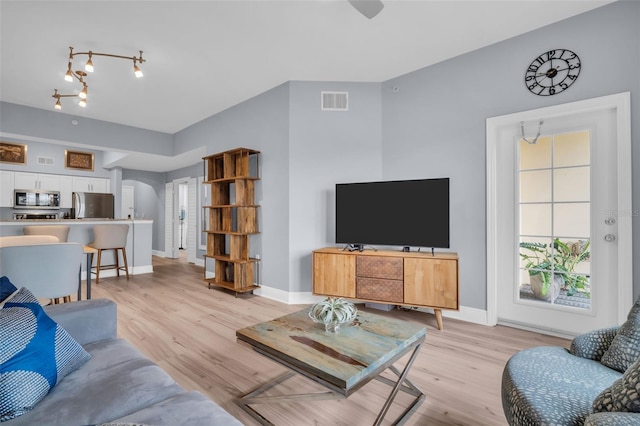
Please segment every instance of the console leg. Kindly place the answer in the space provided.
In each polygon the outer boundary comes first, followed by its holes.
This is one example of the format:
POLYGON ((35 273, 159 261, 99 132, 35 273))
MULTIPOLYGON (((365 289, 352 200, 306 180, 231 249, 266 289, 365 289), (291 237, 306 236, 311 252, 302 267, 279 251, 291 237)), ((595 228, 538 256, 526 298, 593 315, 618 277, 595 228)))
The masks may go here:
POLYGON ((440 330, 444 329, 443 328, 443 324, 442 313, 441 309, 434 309, 435 317, 436 315, 437 328, 440 330))

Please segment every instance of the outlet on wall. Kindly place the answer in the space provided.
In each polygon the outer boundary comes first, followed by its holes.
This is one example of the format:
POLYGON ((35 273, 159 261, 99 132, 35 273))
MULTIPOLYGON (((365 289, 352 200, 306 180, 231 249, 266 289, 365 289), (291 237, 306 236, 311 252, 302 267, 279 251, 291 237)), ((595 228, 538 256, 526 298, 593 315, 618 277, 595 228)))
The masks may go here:
POLYGON ((260 260, 260 254, 256 254, 255 257, 255 259, 260 260))

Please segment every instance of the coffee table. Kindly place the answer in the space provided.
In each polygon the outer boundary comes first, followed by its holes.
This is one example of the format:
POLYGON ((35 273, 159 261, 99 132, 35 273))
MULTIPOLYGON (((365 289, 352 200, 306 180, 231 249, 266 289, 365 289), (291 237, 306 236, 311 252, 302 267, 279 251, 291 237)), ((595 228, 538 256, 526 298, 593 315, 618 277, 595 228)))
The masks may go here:
POLYGON ((249 405, 283 403, 310 400, 347 398, 373 379, 379 380, 393 388, 373 424, 380 425, 399 390, 416 397, 393 424, 403 424, 425 399, 425 394, 406 378, 425 338, 426 329, 419 325, 400 320, 366 312, 360 312, 352 324, 342 326, 339 333, 327 333, 323 324, 316 324, 308 316, 309 308, 276 319, 238 330, 235 337, 248 344, 261 354, 289 368, 288 372, 235 400, 238 405, 263 425, 273 424, 249 405), (259 396, 298 373, 324 386, 329 392, 268 396, 259 396), (410 357, 401 371, 392 364, 410 352, 410 357), (380 374, 389 369, 398 379, 392 380, 380 374))

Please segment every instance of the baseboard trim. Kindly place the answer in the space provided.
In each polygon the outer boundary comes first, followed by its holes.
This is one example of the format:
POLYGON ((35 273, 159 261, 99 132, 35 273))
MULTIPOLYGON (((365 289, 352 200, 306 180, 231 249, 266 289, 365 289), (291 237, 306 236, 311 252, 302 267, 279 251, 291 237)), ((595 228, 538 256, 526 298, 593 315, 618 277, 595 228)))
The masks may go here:
MULTIPOLYGON (((265 286, 261 286, 260 288, 255 290, 254 294, 267 298, 288 304, 311 304, 322 300, 326 297, 314 295, 310 292, 290 292, 265 286)), ((450 318, 482 325, 490 326, 486 310, 464 306, 460 306, 460 311, 442 310, 443 317, 450 318)), ((433 313, 433 309, 425 308, 418 308, 419 311, 433 313)))
POLYGON ((262 286, 254 291, 254 294, 270 299, 278 301, 287 304, 310 304, 315 303, 324 299, 324 297, 314 295, 310 292, 290 292, 266 286, 262 286))
MULTIPOLYGON (((129 275, 138 275, 142 274, 153 273, 153 265, 147 265, 143 266, 129 267, 129 275)), ((116 277, 117 273, 115 269, 110 269, 108 270, 101 270, 100 275, 101 278, 116 277)), ((82 279, 85 280, 87 275, 85 269, 82 272, 82 279)), ((120 271, 120 276, 126 276, 124 271, 120 271)), ((92 282, 96 281, 95 280, 95 275, 92 275, 92 282)))

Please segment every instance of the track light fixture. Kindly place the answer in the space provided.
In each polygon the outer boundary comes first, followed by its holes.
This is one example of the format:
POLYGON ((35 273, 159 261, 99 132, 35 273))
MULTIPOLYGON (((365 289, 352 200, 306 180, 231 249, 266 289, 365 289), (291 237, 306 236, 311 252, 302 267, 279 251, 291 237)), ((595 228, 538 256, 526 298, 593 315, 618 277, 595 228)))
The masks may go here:
POLYGON ((74 52, 73 47, 69 47, 68 68, 64 77, 65 81, 73 82, 74 78, 84 86, 78 94, 60 94, 57 89, 54 89, 54 94, 51 96, 57 100, 54 106, 55 110, 62 110, 62 105, 60 99, 66 97, 80 97, 79 106, 85 107, 86 103, 88 88, 85 78, 87 74, 94 72, 94 65, 92 61, 93 56, 101 56, 124 59, 133 61, 133 70, 134 74, 138 79, 144 75, 138 65, 147 61, 142 56, 143 51, 139 51, 139 56, 127 56, 104 53, 99 53, 91 51, 83 52, 74 52), (73 58, 78 55, 87 55, 88 59, 85 64, 84 71, 79 70, 73 71, 72 66, 73 58))

